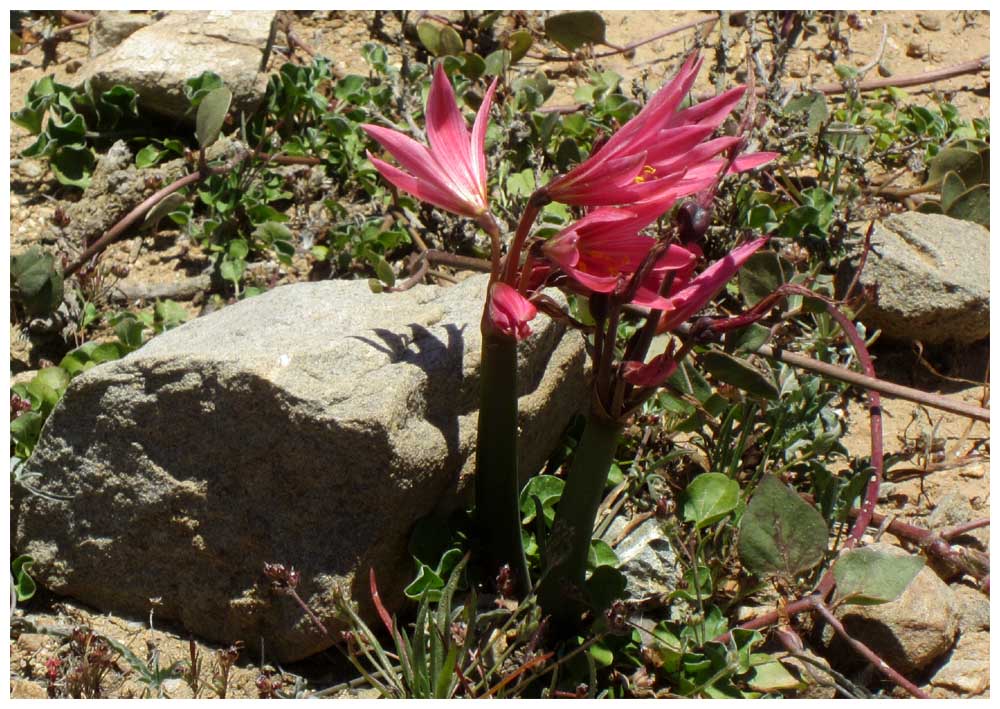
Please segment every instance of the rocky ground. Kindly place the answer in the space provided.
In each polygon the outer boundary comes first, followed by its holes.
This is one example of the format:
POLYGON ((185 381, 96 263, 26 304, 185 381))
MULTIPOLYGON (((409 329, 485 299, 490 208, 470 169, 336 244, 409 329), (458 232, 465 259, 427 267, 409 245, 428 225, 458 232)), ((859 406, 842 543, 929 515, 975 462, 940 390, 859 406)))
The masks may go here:
MULTIPOLYGON (((143 661, 157 656, 161 669, 196 656, 198 670, 152 683, 120 659, 98 679, 101 696, 256 697, 280 685, 294 693, 296 677, 307 677, 311 688, 326 687, 353 676, 348 666, 331 650, 303 663, 280 667, 268 658, 267 648, 244 648, 228 676, 226 649, 189 637, 184 631, 156 618, 156 599, 151 599, 149 616, 125 618, 99 612, 43 591, 14 617, 11 651, 11 697, 44 697, 53 662, 80 662, 65 647, 74 627, 90 628, 127 646, 143 661)), ((899 400, 885 399, 885 451, 905 458, 890 471, 879 506, 880 513, 936 530, 990 515, 989 426, 899 400)), ((806 38, 791 54, 789 76, 805 84, 836 81, 835 62, 860 67, 878 59, 881 75, 914 75, 989 53, 989 14, 961 12, 858 12, 842 24, 844 36, 834 41, 820 33, 806 38)), ((989 697, 989 599, 968 581, 928 570, 925 581, 911 589, 916 596, 879 609, 881 621, 919 644, 906 649, 914 663, 913 678, 935 697, 989 697), (920 618, 913 608, 931 609, 920 618)), ((989 387, 983 385, 989 357, 988 344, 960 351, 937 352, 929 359, 937 374, 904 346, 877 348, 879 376, 988 407, 989 387)), ((174 284, 200 273, 209 261, 199 248, 168 231, 153 239, 136 236, 111 247, 106 257, 125 266, 128 282, 148 285, 174 284)), ((36 242, 71 193, 54 181, 44 162, 22 158, 11 172, 10 244, 15 253, 36 242)), ((293 28, 318 53, 331 57, 343 73, 365 71, 358 49, 371 38, 368 12, 317 12, 294 15, 293 28)), ((65 81, 88 62, 88 31, 84 28, 59 45, 54 62, 46 64, 40 47, 11 59, 10 107, 18 109, 30 84, 49 73, 65 81)), ((664 78, 691 44, 691 30, 640 47, 630 59, 618 54, 596 64, 631 78, 645 72, 657 79, 664 78)), ((610 43, 621 46, 641 40, 661 30, 708 16, 699 12, 605 12, 610 43)), ((989 115, 989 72, 953 78, 934 85, 968 118, 989 115)), ((577 68, 556 62, 536 61, 558 87, 552 105, 571 103, 577 68)), ((844 443, 852 454, 868 454, 867 412, 859 399, 848 411, 850 433, 844 443)), ((25 337, 11 325, 11 373, 37 369, 45 351, 34 351, 25 337)), ((305 280, 309 266, 297 263, 280 271, 278 283, 305 280)), ((10 147, 13 158, 33 140, 21 128, 12 125, 10 147)), ((734 76, 743 70, 743 47, 733 46, 726 64, 734 76)), ((989 552, 988 529, 971 532, 976 548, 989 552)), ((204 301, 198 295, 183 302, 193 315, 199 313, 204 301)), ((398 21, 388 16, 384 31, 398 34, 398 21)), ((881 541, 905 546, 887 532, 881 541)), ((704 79, 695 90, 713 88, 704 79)))

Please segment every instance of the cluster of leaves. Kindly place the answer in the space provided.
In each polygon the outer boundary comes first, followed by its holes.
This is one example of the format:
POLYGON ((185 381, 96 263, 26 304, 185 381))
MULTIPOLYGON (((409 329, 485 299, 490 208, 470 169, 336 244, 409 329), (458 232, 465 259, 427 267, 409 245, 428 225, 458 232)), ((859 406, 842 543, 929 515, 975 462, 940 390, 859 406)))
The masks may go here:
POLYGON ((115 86, 103 92, 96 92, 87 80, 80 89, 57 83, 51 75, 34 83, 29 89, 23 109, 11 114, 11 121, 39 137, 22 154, 27 157, 46 157, 56 177, 63 184, 83 188, 87 186, 96 163, 96 157, 93 144, 96 139, 107 139, 112 131, 145 127, 140 120, 137 95, 134 90, 123 86, 115 86))

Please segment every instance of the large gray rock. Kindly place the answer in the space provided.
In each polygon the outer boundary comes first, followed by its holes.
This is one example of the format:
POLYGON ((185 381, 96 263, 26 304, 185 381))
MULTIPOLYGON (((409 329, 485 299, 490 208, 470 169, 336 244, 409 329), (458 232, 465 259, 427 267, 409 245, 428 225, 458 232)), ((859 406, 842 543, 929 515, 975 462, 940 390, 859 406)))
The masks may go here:
MULTIPOLYGON (((41 488, 73 498, 67 502, 26 495, 15 502, 15 548, 34 557, 33 575, 49 588, 107 610, 145 614, 156 597, 158 618, 179 620, 190 632, 222 643, 240 639, 278 661, 296 660, 329 646, 290 597, 272 591, 261 570, 266 561, 293 565, 301 574, 300 594, 332 630, 343 628, 332 599, 336 588, 346 589, 373 623, 367 572, 374 567, 386 606, 396 608, 414 567, 406 549, 412 525, 422 515, 460 503, 474 465, 481 339, 479 327, 487 277, 478 275, 448 289, 422 285, 403 293, 374 295, 363 281, 329 281, 280 287, 163 334, 124 359, 97 367, 75 379, 49 420, 28 468, 41 474, 41 488)), ((533 336, 519 346, 522 472, 537 471, 558 441, 563 428, 586 401, 582 336, 540 316, 533 336)))
MULTIPOLYGON (((889 603, 868 606, 854 605, 841 605, 836 613, 850 635, 865 644, 895 669, 908 674, 927 668, 953 646, 959 629, 955 599, 950 587, 941 580, 930 567, 925 565, 897 599, 889 603)), ((834 656, 856 656, 838 636, 834 641, 834 656)), ((870 546, 890 554, 907 555, 902 549, 885 543, 878 543, 870 546)))
POLYGON ((98 56, 117 46, 126 38, 137 31, 152 24, 155 20, 151 15, 145 12, 115 11, 98 11, 91 27, 89 39, 89 54, 91 58, 98 56))
MULTIPOLYGON (((861 285, 877 287, 877 300, 863 309, 860 318, 868 327, 881 329, 885 338, 901 340, 919 340, 925 344, 970 343, 989 336, 989 231, 977 224, 940 215, 908 212, 894 215, 876 225, 872 238, 872 248, 861 276, 861 285)), ((844 262, 838 276, 838 285, 842 291, 853 277, 857 258, 844 262)))
POLYGON ((267 83, 267 74, 259 72, 276 11, 173 11, 155 23, 135 31, 117 46, 89 61, 73 78, 81 84, 89 78, 95 90, 102 91, 120 83, 136 90, 143 107, 169 117, 194 122, 194 113, 188 113, 189 103, 183 92, 184 82, 207 71, 214 71, 233 92, 233 109, 251 112, 263 98, 267 83))

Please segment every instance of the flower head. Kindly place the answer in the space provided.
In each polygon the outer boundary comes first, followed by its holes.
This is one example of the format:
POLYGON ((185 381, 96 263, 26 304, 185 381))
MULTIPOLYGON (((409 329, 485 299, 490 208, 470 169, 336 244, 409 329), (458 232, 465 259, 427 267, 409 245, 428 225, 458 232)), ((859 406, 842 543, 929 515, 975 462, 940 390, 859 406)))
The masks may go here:
POLYGON ((500 331, 520 341, 527 338, 531 332, 528 322, 534 318, 537 313, 537 308, 514 288, 502 282, 496 282, 490 288, 488 298, 488 312, 491 323, 500 331))
MULTIPOLYGON (((588 291, 608 293, 614 290, 620 281, 637 271, 655 244, 655 240, 636 233, 656 217, 627 209, 604 207, 594 210, 544 243, 542 250, 548 260, 588 291)), ((671 244, 653 266, 653 273, 682 269, 692 264, 695 257, 683 247, 671 244)))
MULTIPOLYGON (((711 184, 726 162, 716 157, 744 140, 740 135, 707 140, 741 99, 746 87, 737 87, 706 101, 680 111, 676 110, 693 84, 702 62, 694 53, 684 64, 674 79, 660 90, 643 109, 586 160, 545 186, 545 192, 552 201, 581 206, 624 205, 642 201, 654 200, 662 205, 661 212, 666 210, 675 200, 694 193, 711 184)), ((744 156, 730 165, 730 171, 735 172, 755 167, 776 157, 775 153, 757 153, 744 156)))
POLYGON ((368 157, 383 177, 398 188, 420 199, 457 214, 479 220, 488 214, 486 162, 484 152, 484 143, 489 113, 497 82, 493 82, 487 91, 477 113, 471 134, 456 101, 453 89, 440 62, 435 70, 426 107, 426 126, 429 148, 400 132, 371 124, 363 124, 363 129, 395 158, 401 169, 376 158, 369 152, 368 157))

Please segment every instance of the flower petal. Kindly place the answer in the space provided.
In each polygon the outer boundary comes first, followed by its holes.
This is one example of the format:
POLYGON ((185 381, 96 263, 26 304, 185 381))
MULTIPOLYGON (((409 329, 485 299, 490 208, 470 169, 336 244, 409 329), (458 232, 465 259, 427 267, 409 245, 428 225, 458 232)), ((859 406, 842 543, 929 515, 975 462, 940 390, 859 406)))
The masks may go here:
POLYGON ((472 131, 470 147, 470 153, 474 159, 470 163, 474 169, 472 178, 485 199, 487 195, 487 174, 484 150, 485 138, 489 120, 489 115, 498 81, 496 77, 488 89, 478 110, 472 131))
POLYGON ((471 201, 482 197, 474 174, 478 168, 473 166, 473 156, 471 152, 471 137, 465 120, 457 105, 453 88, 443 68, 443 63, 437 63, 426 107, 426 129, 431 151, 438 165, 445 173, 449 182, 466 197, 471 201))
POLYGON ((489 296, 489 314, 491 322, 497 329, 519 341, 529 337, 531 330, 527 323, 537 315, 537 308, 514 288, 502 282, 496 282, 491 286, 489 296))
POLYGON ((476 217, 479 213, 448 190, 432 182, 416 178, 394 166, 379 159, 368 153, 368 158, 384 178, 401 190, 408 193, 421 200, 462 216, 476 217))
POLYGON ((655 387, 664 383, 677 369, 677 364, 673 357, 673 342, 669 350, 655 357, 647 363, 635 361, 626 361, 623 365, 623 376, 626 382, 641 387, 655 387))
POLYGON ((685 321, 704 307, 726 284, 753 253, 767 243, 769 237, 762 237, 736 248, 723 258, 715 262, 669 299, 673 307, 671 311, 664 314, 657 328, 658 333, 668 331, 685 321))

